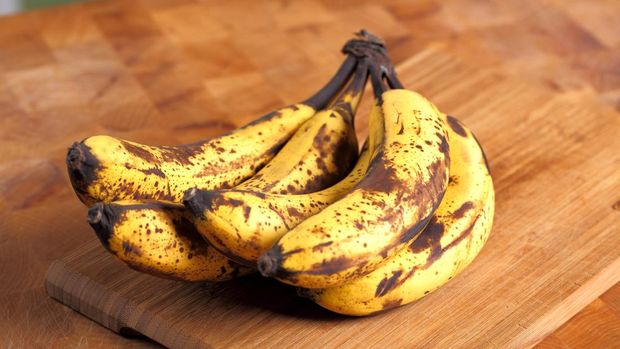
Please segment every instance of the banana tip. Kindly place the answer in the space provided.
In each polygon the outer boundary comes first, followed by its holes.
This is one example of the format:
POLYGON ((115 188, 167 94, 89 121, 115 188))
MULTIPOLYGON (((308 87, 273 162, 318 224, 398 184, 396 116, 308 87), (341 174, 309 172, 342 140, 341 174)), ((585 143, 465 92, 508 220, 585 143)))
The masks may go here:
POLYGON ((272 277, 276 275, 277 267, 277 263, 276 258, 267 253, 260 256, 257 265, 259 271, 263 276, 268 277, 272 277))
POLYGON ((185 191, 183 198, 183 203, 192 213, 197 214, 201 213, 202 210, 201 210, 199 202, 198 203, 199 195, 198 196, 199 190, 196 188, 192 188, 185 191))
POLYGON ((80 168, 82 163, 86 160, 85 154, 84 154, 81 143, 77 142, 74 142, 68 151, 66 160, 68 165, 71 169, 76 170, 80 168))
POLYGON ((109 241, 112 235, 112 227, 114 224, 115 218, 115 214, 110 207, 101 202, 96 203, 88 209, 87 220, 89 224, 93 229, 98 238, 104 246, 109 249, 109 241))
POLYGON ((89 208, 87 216, 88 223, 92 225, 95 224, 99 224, 103 218, 103 214, 104 204, 100 202, 98 202, 89 208))

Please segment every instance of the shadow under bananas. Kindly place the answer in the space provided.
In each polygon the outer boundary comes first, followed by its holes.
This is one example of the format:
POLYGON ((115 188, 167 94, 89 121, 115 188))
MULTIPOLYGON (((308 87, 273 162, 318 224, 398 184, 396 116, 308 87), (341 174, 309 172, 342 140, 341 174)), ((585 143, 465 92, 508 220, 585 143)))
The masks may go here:
MULTIPOLYGON (((217 283, 205 283, 199 284, 199 292, 204 293, 195 298, 205 302, 206 308, 208 303, 217 302, 219 308, 230 310, 236 308, 235 313, 241 313, 250 311, 254 308, 268 311, 281 316, 303 319, 320 322, 325 322, 353 320, 356 318, 331 312, 302 297, 298 296, 295 287, 285 285, 273 279, 270 279, 254 274, 225 282, 217 283)), ((199 308, 201 305, 193 304, 199 308)))

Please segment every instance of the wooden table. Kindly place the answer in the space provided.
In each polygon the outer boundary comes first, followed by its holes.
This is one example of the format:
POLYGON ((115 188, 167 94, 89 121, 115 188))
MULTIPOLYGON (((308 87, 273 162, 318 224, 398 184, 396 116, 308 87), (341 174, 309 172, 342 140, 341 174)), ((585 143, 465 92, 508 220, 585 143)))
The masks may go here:
MULTIPOLYGON (((541 86, 567 101, 587 101, 607 114, 620 115, 620 3, 616 1, 560 0, 432 1, 317 1, 287 2, 156 0, 134 2, 105 0, 0 18, 0 247, 0 313, 0 346, 150 346, 153 342, 122 338, 48 298, 43 291, 43 277, 50 263, 94 238, 84 219, 84 208, 72 194, 64 168, 65 148, 75 140, 100 132, 154 144, 181 143, 227 131, 274 107, 303 98, 329 76, 340 60, 339 47, 350 34, 363 26, 385 38, 395 61, 400 63, 430 48, 454 56, 472 66, 519 78, 533 86, 541 86)), ((575 317, 539 344, 544 347, 611 347, 620 343, 620 286, 616 286, 599 297, 575 317)), ((612 207, 620 211, 619 196, 612 207)))

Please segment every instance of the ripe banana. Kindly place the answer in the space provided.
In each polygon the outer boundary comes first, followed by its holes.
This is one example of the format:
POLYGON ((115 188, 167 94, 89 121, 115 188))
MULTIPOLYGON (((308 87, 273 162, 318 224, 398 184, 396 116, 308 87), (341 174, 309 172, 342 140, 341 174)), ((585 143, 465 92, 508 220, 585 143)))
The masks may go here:
POLYGON ((252 269, 241 266, 233 262, 203 240, 189 219, 187 210, 180 204, 160 201, 145 202, 127 200, 107 204, 97 203, 88 210, 88 221, 105 247, 118 258, 132 268, 147 273, 167 278, 189 281, 222 281, 250 273, 252 269))
POLYGON ((385 90, 381 76, 371 68, 371 77, 378 102, 375 108, 380 108, 383 117, 369 127, 381 136, 380 146, 372 160, 367 174, 350 193, 315 215, 302 222, 283 236, 270 250, 259 258, 258 267, 261 273, 292 285, 308 288, 323 288, 336 286, 369 273, 374 270, 418 235, 429 221, 444 195, 448 183, 449 151, 446 125, 442 116, 433 104, 417 93, 403 89, 385 90))
POLYGON ((367 65, 361 61, 357 66, 352 80, 332 107, 318 112, 301 126, 273 159, 261 170, 256 175, 234 188, 241 190, 252 190, 267 193, 294 194, 300 194, 313 192, 327 188, 340 180, 350 172, 358 157, 358 145, 354 125, 354 116, 358 107, 367 78, 367 65))
POLYGON ((149 146, 108 136, 94 136, 73 144, 67 153, 67 163, 70 180, 77 195, 87 206, 99 201, 108 202, 126 199, 158 199, 180 202, 185 190, 194 187, 212 189, 233 187, 253 175, 271 159, 299 127, 303 123, 328 104, 349 79, 357 59, 349 55, 330 82, 317 93, 306 101, 283 108, 268 114, 226 135, 186 145, 174 146, 149 146))
POLYGON ((372 153, 366 142, 361 152, 355 167, 347 177, 333 186, 318 192, 296 195, 271 194, 258 191, 242 190, 237 189, 206 191, 192 189, 186 196, 184 203, 193 214, 193 222, 199 232, 219 250, 232 259, 242 264, 255 267, 259 256, 270 248, 281 236, 307 218, 317 213, 330 204, 342 197, 356 185, 366 172, 372 153))
POLYGON ((448 116, 450 152, 450 179, 449 186, 441 203, 427 227, 418 238, 376 270, 360 278, 336 287, 321 289, 300 289, 300 294, 310 298, 320 305, 332 311, 348 315, 366 315, 415 301, 443 285, 465 268, 477 255, 488 238, 492 226, 494 210, 494 191, 492 181, 483 151, 472 133, 455 118, 448 116))

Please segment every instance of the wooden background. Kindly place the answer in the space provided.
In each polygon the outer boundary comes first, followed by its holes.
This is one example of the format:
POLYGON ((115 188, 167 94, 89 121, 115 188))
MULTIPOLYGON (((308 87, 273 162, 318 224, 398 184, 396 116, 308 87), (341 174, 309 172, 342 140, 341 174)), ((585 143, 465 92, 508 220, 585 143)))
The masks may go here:
MULTIPOLYGON (((441 52, 490 73, 522 80, 522 89, 501 101, 505 113, 520 112, 520 98, 533 86, 545 90, 545 96, 593 113, 612 123, 608 130, 617 130, 620 102, 620 5, 617 1, 558 0, 492 1, 272 1, 151 1, 129 2, 105 0, 0 18, 0 253, 0 313, 0 346, 100 346, 117 345, 146 346, 154 343, 124 339, 48 298, 43 291, 43 279, 49 264, 95 238, 84 220, 85 210, 70 191, 64 168, 65 149, 72 141, 100 132, 154 144, 181 143, 224 132, 280 105, 306 97, 331 74, 341 59, 338 49, 350 33, 364 27, 384 37, 396 63, 427 52, 441 52)), ((620 343, 620 287, 616 285, 540 344, 547 347, 611 347, 620 343)), ((601 200, 600 206, 615 210, 602 221, 617 235, 620 198, 612 191, 605 197, 587 197, 592 201, 601 200)), ((503 134, 496 126, 471 120, 484 145, 503 134)), ((587 178, 577 177, 564 193, 570 200, 586 207, 588 200, 570 195, 575 187, 598 186, 587 178)), ((561 179, 562 172, 549 172, 544 157, 528 164, 547 171, 544 180, 561 179)), ((555 137, 578 138, 583 135, 568 127, 551 130, 555 137)), ((567 199, 559 196, 538 209, 560 209, 567 199)), ((491 166, 498 163, 506 149, 489 149, 491 166)), ((496 172, 518 182, 525 180, 501 166, 496 172)), ((441 82, 421 92, 440 96, 441 82)), ((616 157, 602 167, 603 172, 620 166, 616 157)), ((574 236, 577 232, 570 221, 561 227, 574 236)), ((477 91, 464 91, 463 103, 477 91)), ((617 171, 611 187, 618 189, 617 171)), ((608 255, 600 259, 617 260, 619 256, 608 255)), ((504 186, 506 196, 517 194, 504 186)), ((443 75, 454 67, 447 63, 443 75)))

